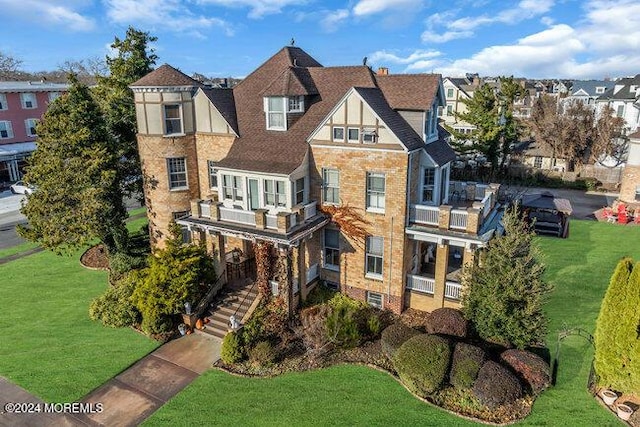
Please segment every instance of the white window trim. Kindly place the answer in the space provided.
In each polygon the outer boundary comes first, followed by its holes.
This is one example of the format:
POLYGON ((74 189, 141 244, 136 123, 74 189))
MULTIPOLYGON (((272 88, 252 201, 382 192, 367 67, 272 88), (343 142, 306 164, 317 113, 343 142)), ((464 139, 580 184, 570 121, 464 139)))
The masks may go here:
POLYGON ((167 171, 168 183, 169 191, 182 191, 188 189, 188 178, 187 161, 185 157, 172 157, 166 159, 167 165, 167 171), (177 186, 172 186, 172 175, 181 173, 183 172, 171 172, 171 160, 183 160, 184 164, 185 185, 177 186))
POLYGON ((297 205, 300 204, 305 204, 306 200, 306 177, 303 176, 294 180, 295 189, 293 202, 297 205), (301 192, 302 194, 302 198, 301 202, 298 202, 298 196, 301 192), (298 188, 299 180, 302 180, 302 188, 298 188))
POLYGON ((346 139, 348 143, 359 143, 360 141, 360 128, 354 127, 348 127, 346 131, 346 139), (352 131, 352 130, 357 132, 358 136, 357 139, 351 139, 350 136, 350 131, 352 131))
POLYGON ((383 280, 384 268, 384 238, 380 236, 369 236, 367 239, 374 237, 382 239, 382 255, 371 253, 369 251, 369 242, 367 241, 365 243, 366 247, 365 248, 365 277, 370 279, 379 280, 383 280), (381 258, 381 273, 370 272, 368 271, 369 263, 369 257, 381 258))
POLYGON ((380 310, 384 309, 384 295, 380 293, 368 291, 366 291, 366 296, 367 304, 368 304, 373 307, 380 309, 380 310), (377 299, 379 296, 380 303, 379 305, 371 302, 371 298, 369 298, 373 295, 375 295, 377 299))
POLYGON ((35 137, 38 135, 35 131, 36 126, 39 120, 35 119, 31 118, 32 119, 25 119, 25 125, 26 135, 29 137, 35 137), (31 130, 32 127, 33 127, 34 131, 32 134, 31 130), (30 125, 31 122, 33 122, 33 126, 30 125))
POLYGON ((263 179, 263 203, 265 207, 278 208, 285 208, 288 206, 287 199, 286 181, 270 178, 268 179, 263 179), (269 204, 267 201, 267 195, 273 195, 274 204, 269 204), (267 182, 271 182, 272 187, 273 191, 272 193, 267 192, 267 182), (281 183, 284 187, 282 193, 278 192, 278 183, 281 183), (281 198, 284 198, 284 202, 282 202, 281 198))
POLYGON ((217 190, 219 187, 219 182, 218 171, 215 162, 208 160, 207 163, 208 174, 209 180, 209 188, 217 190), (216 180, 216 184, 214 187, 212 184, 212 176, 215 175, 216 180))
POLYGON ((366 181, 365 185, 366 189, 366 199, 365 203, 367 212, 384 214, 386 207, 386 191, 387 187, 386 182, 386 174, 379 172, 367 172, 366 177, 366 181), (379 177, 381 176, 384 180, 384 192, 382 193, 384 198, 384 207, 370 206, 370 202, 369 195, 371 191, 369 187, 369 178, 374 175, 379 177))
POLYGON ((184 125, 183 112, 182 104, 178 103, 167 103, 162 105, 163 129, 163 135, 168 137, 177 136, 181 136, 185 135, 184 131, 185 131, 184 125), (167 120, 173 120, 171 121, 179 120, 180 124, 180 132, 169 133, 167 130, 167 120), (174 118, 168 119, 166 113, 166 108, 171 106, 177 106, 179 113, 179 118, 174 118))
POLYGON ((288 101, 288 97, 264 97, 264 109, 266 116, 266 126, 267 130, 286 131, 287 129, 287 121, 288 101), (270 116, 271 112, 269 108, 269 99, 279 99, 282 105, 282 111, 274 111, 273 114, 282 114, 283 118, 283 126, 272 126, 270 122, 270 116))
POLYGON ((340 238, 340 234, 339 230, 329 228, 329 229, 324 228, 322 236, 323 241, 322 262, 323 268, 329 270, 339 272, 340 270, 340 264, 336 265, 332 264, 328 264, 326 258, 326 249, 335 250, 338 252, 338 262, 340 262, 340 243, 339 245, 340 238), (328 230, 338 232, 338 247, 327 246, 326 242, 325 235, 328 230))
POLYGON ((245 187, 244 182, 245 180, 243 176, 228 174, 222 174, 220 177, 222 178, 222 182, 218 184, 222 192, 222 199, 231 201, 233 203, 240 203, 244 206, 247 195, 243 188, 245 187), (231 180, 231 186, 225 186, 225 177, 229 177, 231 180), (225 192, 225 188, 231 189, 231 197, 226 197, 225 192), (238 197, 238 192, 241 192, 240 199, 238 197), (239 183, 239 187, 235 185, 239 183))
POLYGON ((61 93, 57 91, 52 91, 54 92, 48 92, 48 100, 50 103, 54 101, 59 97, 61 96, 61 93))
POLYGON ((322 177, 323 181, 322 190, 322 203, 330 205, 339 205, 340 201, 340 173, 338 169, 332 168, 322 168, 322 177), (338 177, 338 183, 336 187, 327 185, 327 182, 325 178, 325 172, 330 172, 336 172, 338 177), (337 188, 338 196, 338 201, 330 201, 326 200, 326 188, 337 188))
POLYGON ((288 97, 287 104, 287 112, 298 113, 300 112, 304 112, 304 96, 290 96, 292 97, 288 97), (291 103, 292 101, 297 102, 297 108, 291 108, 291 103))
POLYGON ((336 126, 332 128, 332 141, 341 142, 345 142, 345 136, 346 138, 345 132, 345 128, 341 126, 336 126), (336 138, 336 134, 335 133, 337 129, 341 129, 342 131, 342 138, 336 138))
POLYGON ((8 107, 6 95, 4 93, 0 93, 0 111, 4 111, 8 110, 8 107))
POLYGON ((378 136, 374 128, 366 128, 362 130, 362 142, 365 144, 376 144, 378 141, 378 136), (371 140, 369 141, 366 140, 365 137, 371 137, 371 140))
POLYGON ((7 135, 6 137, 2 137, 0 134, 0 139, 10 139, 14 138, 14 135, 11 121, 0 121, 1 124, 2 122, 5 126, 5 129, 7 133, 7 135))
POLYGON ((420 179, 421 179, 420 188, 421 189, 420 194, 421 204, 434 205, 437 199, 436 194, 438 186, 437 187, 438 176, 437 178, 438 173, 438 169, 433 167, 423 167, 420 179), (425 185, 425 174, 426 170, 433 170, 433 185, 425 185), (430 188, 432 192, 432 200, 424 200, 424 192, 425 188, 430 188))
POLYGON ((38 108, 37 97, 35 93, 30 92, 20 93, 21 103, 22 109, 36 109, 38 108), (34 98, 31 99, 33 105, 29 108, 26 104, 27 100, 24 98, 28 95, 30 95, 34 98))

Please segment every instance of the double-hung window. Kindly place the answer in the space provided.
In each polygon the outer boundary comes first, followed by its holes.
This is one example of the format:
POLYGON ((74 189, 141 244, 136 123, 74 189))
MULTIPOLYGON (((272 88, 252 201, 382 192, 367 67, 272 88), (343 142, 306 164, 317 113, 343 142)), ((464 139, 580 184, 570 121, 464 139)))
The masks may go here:
POLYGON ((434 200, 435 178, 436 168, 425 168, 423 173, 422 192, 422 202, 428 203, 432 203, 434 200))
POLYGON ((617 108, 617 117, 623 117, 624 115, 624 105, 619 105, 617 108))
POLYGON ((33 109, 37 108, 37 102, 36 97, 34 93, 21 93, 21 100, 22 108, 25 109, 33 109))
POLYGON ((343 127, 333 127, 333 133, 332 137, 333 141, 344 142, 344 140, 345 134, 344 136, 345 128, 343 127))
POLYGON ((272 130, 286 130, 286 123, 285 100, 288 98, 280 97, 267 97, 266 99, 267 129, 272 130))
POLYGON ((13 138, 14 136, 11 123, 10 121, 0 121, 0 139, 4 139, 13 138))
POLYGON ((365 259, 366 276, 371 278, 382 279, 383 268, 384 242, 383 237, 375 236, 368 236, 366 242, 366 261, 365 259))
POLYGON ((164 135, 182 134, 182 119, 181 108, 179 104, 172 104, 168 105, 163 105, 164 111, 165 131, 164 135))
POLYGON ((212 161, 208 161, 207 164, 208 164, 209 186, 212 189, 217 189, 218 187, 218 181, 216 163, 212 161))
POLYGON ((348 142, 353 142, 351 143, 359 142, 359 136, 360 132, 359 128, 348 128, 348 142))
POLYGON ((286 206, 286 199, 285 182, 277 180, 264 180, 264 204, 267 206, 274 206, 282 207, 286 206))
POLYGON ((323 200, 325 203, 336 204, 340 204, 340 192, 339 171, 336 169, 323 169, 323 200))
POLYGON ((449 98, 453 98, 454 96, 454 90, 453 88, 449 88, 447 89, 447 93, 446 97, 449 98))
POLYGON ((305 178, 303 177, 298 179, 297 179, 295 183, 296 187, 295 198, 295 203, 296 205, 304 203, 305 185, 305 178))
POLYGON ((338 271, 340 267, 339 230, 332 229, 324 228, 324 237, 323 241, 324 251, 323 263, 324 268, 336 271, 338 271))
POLYGON ((167 165, 169 181, 169 190, 175 190, 184 189, 188 188, 187 179, 186 158, 167 158, 167 165))
POLYGON ((367 210, 378 211, 384 211, 385 207, 385 174, 381 173, 367 173, 367 202, 366 204, 367 210))
POLYGON ((228 175, 223 175, 223 195, 224 199, 228 199, 237 202, 242 202, 244 197, 243 191, 242 178, 238 176, 228 175))
POLYGON ((36 136, 36 131, 37 119, 27 119, 26 121, 25 119, 25 124, 26 132, 27 136, 34 137, 36 136))
POLYGON ((6 96, 4 93, 0 93, 0 110, 7 110, 8 108, 7 103, 6 96))

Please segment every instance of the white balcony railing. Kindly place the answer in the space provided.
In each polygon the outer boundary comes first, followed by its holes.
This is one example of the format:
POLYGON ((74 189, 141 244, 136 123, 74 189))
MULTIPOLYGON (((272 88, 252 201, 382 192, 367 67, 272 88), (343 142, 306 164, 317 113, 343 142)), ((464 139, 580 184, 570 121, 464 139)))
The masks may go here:
POLYGON ((315 201, 304 206, 304 221, 306 221, 315 216, 316 216, 317 212, 317 202, 315 201))
POLYGON ((277 216, 275 215, 267 214, 265 215, 266 221, 266 228, 269 229, 277 229, 277 216))
POLYGON ((458 300, 460 299, 461 289, 462 288, 461 284, 456 282, 446 281, 445 288, 445 297, 458 300))
POLYGON ((467 229, 468 212, 464 210, 451 210, 450 215, 450 228, 454 229, 465 230, 467 229))
POLYGON ((211 218, 211 204, 208 202, 204 202, 206 203, 201 203, 199 204, 200 208, 200 216, 203 218, 211 218))
POLYGON ((225 221, 238 223, 246 225, 256 226, 255 215, 254 211, 247 211, 239 209, 226 208, 221 206, 219 209, 220 211, 220 220, 225 221))
POLYGON ((312 265, 308 268, 307 273, 306 282, 307 284, 314 280, 318 276, 319 272, 319 268, 318 263, 312 265))
POLYGON ((435 279, 422 276, 412 275, 407 275, 406 289, 408 289, 434 295, 435 279))
POLYGON ((435 206, 419 205, 412 205, 410 211, 410 219, 412 222, 430 225, 438 225, 439 211, 439 207, 435 206))

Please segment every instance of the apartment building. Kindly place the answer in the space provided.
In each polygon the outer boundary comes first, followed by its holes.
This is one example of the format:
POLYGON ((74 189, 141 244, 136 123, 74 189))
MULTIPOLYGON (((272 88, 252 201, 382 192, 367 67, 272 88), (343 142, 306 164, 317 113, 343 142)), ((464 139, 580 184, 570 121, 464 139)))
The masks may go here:
POLYGON ((287 45, 231 89, 205 87, 169 65, 162 66, 131 85, 135 98, 139 131, 138 138, 153 246, 162 246, 172 219, 188 229, 193 239, 205 242, 220 271, 234 269, 254 256, 254 245, 265 241, 273 245, 272 293, 287 296, 287 303, 294 308, 320 280, 374 306, 400 312, 408 307, 424 310, 460 305, 459 273, 464 262, 474 262, 477 251, 491 238, 497 225, 496 186, 450 182, 449 173, 455 153, 438 132, 438 110, 446 105, 441 76, 432 74, 402 75, 376 74, 366 65, 325 67, 300 48, 287 45), (366 237, 361 239, 345 232, 331 213, 349 207, 366 221, 366 237))
POLYGON ((43 82, 17 81, 5 81, 0 83, 0 188, 21 179, 24 171, 25 160, 36 147, 35 143, 37 122, 42 116, 51 102, 67 90, 69 85, 43 82))

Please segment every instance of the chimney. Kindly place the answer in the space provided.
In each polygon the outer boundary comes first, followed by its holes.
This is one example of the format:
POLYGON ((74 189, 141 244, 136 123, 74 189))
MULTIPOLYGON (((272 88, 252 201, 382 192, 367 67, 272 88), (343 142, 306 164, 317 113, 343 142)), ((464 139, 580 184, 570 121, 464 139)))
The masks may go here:
POLYGON ((377 73, 377 75, 382 76, 388 75, 389 73, 389 69, 386 67, 379 67, 377 73))

